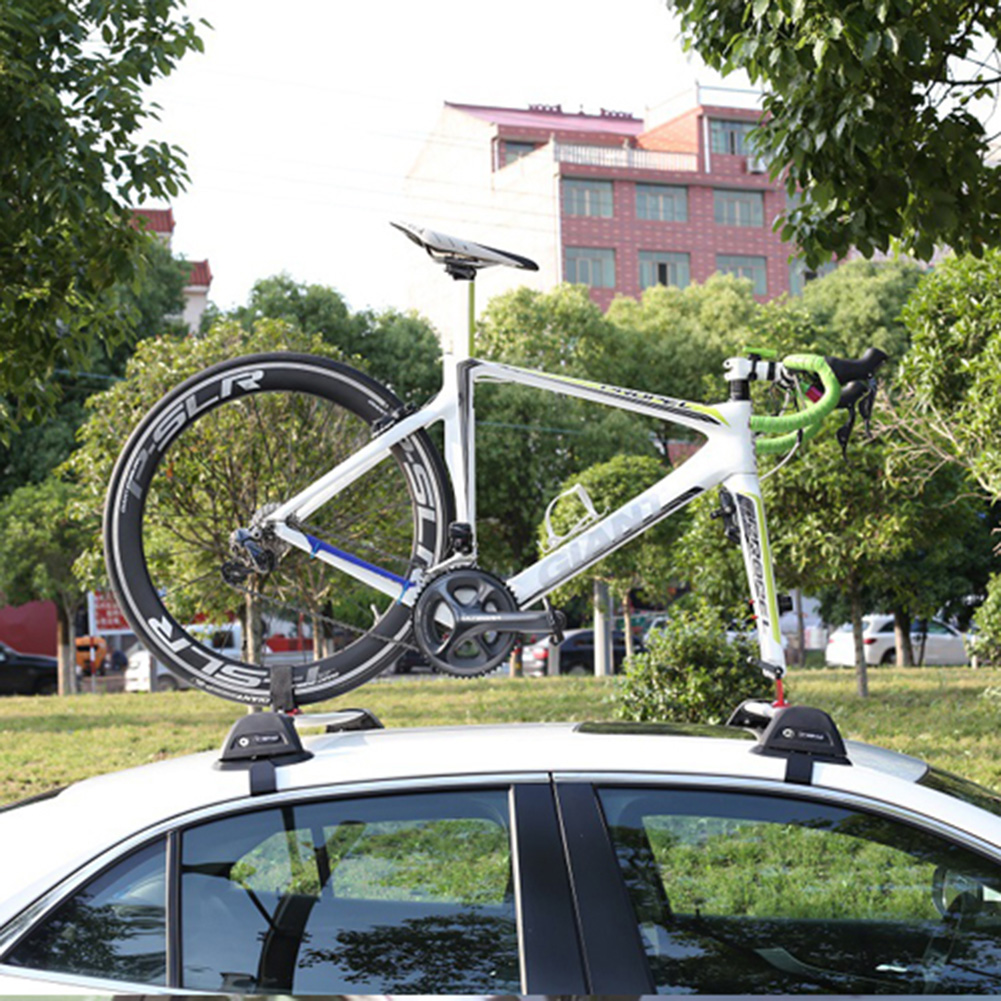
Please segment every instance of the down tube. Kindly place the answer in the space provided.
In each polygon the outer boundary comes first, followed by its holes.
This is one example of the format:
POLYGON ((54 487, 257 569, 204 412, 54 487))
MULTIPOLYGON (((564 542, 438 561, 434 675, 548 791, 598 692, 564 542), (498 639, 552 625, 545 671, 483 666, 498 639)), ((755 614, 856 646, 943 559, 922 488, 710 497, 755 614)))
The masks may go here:
POLYGON ((767 665, 767 673, 780 678, 785 672, 785 654, 782 646, 777 593, 774 576, 773 562, 758 475, 738 474, 727 478, 723 485, 734 498, 743 554, 755 616, 763 666, 767 665))
POLYGON ((508 580, 519 606, 524 608, 639 535, 664 518, 679 510, 700 494, 721 482, 724 476, 709 455, 715 450, 705 447, 666 477, 580 534, 508 580))

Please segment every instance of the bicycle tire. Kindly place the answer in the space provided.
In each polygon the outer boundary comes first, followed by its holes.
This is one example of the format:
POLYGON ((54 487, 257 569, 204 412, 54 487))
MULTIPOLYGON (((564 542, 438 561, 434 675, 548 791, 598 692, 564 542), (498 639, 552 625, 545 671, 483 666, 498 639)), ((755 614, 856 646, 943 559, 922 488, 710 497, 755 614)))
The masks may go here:
MULTIPOLYGON (((290 665, 295 704, 308 704, 341 695, 379 674, 396 656, 412 630, 410 608, 297 549, 285 547, 270 574, 250 574, 246 581, 225 581, 221 571, 231 553, 229 534, 274 504, 288 499, 372 438, 372 425, 402 406, 390 389, 343 363, 312 355, 276 353, 240 357, 212 366, 179 385, 145 416, 128 440, 113 470, 105 509, 104 544, 110 583, 132 628, 155 657, 196 688, 239 702, 260 705, 271 703, 271 669, 281 663, 290 665), (213 644, 213 629, 236 631, 242 640, 238 657, 213 644)), ((408 580, 443 558, 453 503, 443 463, 429 436, 421 430, 393 447, 382 462, 310 516, 308 531, 348 549, 354 546, 408 580)))

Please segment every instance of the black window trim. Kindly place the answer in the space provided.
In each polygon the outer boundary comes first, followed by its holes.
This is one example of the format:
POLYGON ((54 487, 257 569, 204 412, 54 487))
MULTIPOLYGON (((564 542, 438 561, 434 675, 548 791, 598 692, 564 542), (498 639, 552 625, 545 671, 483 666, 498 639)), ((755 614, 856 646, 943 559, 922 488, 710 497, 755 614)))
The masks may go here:
POLYGON ((566 853, 571 873, 577 919, 584 948, 589 994, 623 994, 654 995, 656 990, 636 921, 594 785, 588 782, 563 781, 555 784, 555 788, 566 853))

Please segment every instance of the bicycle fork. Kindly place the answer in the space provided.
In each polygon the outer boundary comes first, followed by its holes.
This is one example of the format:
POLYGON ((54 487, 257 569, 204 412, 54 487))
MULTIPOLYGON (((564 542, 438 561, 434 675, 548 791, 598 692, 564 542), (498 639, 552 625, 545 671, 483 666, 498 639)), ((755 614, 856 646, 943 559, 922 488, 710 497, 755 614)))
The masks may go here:
POLYGON ((727 523, 728 536, 732 539, 731 528, 736 528, 743 556, 754 615, 761 658, 759 665, 763 672, 776 683, 776 706, 785 705, 783 682, 786 666, 780 627, 780 617, 783 607, 775 584, 773 562, 758 475, 742 473, 729 476, 722 485, 723 516, 727 523))

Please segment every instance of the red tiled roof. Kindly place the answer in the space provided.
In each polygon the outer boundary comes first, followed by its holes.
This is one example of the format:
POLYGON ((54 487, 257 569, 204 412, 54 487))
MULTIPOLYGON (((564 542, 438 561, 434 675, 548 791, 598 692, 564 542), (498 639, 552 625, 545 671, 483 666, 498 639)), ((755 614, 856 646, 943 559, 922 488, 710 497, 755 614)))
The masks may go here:
POLYGON ((190 266, 191 270, 188 286, 202 286, 207 287, 211 285, 212 279, 212 275, 208 260, 193 262, 185 262, 190 266))
POLYGON ((175 224, 171 208, 163 209, 151 209, 144 208, 132 210, 135 219, 147 229, 153 232, 163 234, 172 234, 175 224))
POLYGON ((643 130, 644 124, 642 120, 626 114, 615 112, 605 112, 599 115, 590 115, 582 113, 572 114, 564 113, 559 107, 533 106, 528 109, 517 109, 459 104, 446 102, 446 106, 500 126, 535 129, 546 131, 604 133, 614 137, 630 138, 639 135, 643 130))

